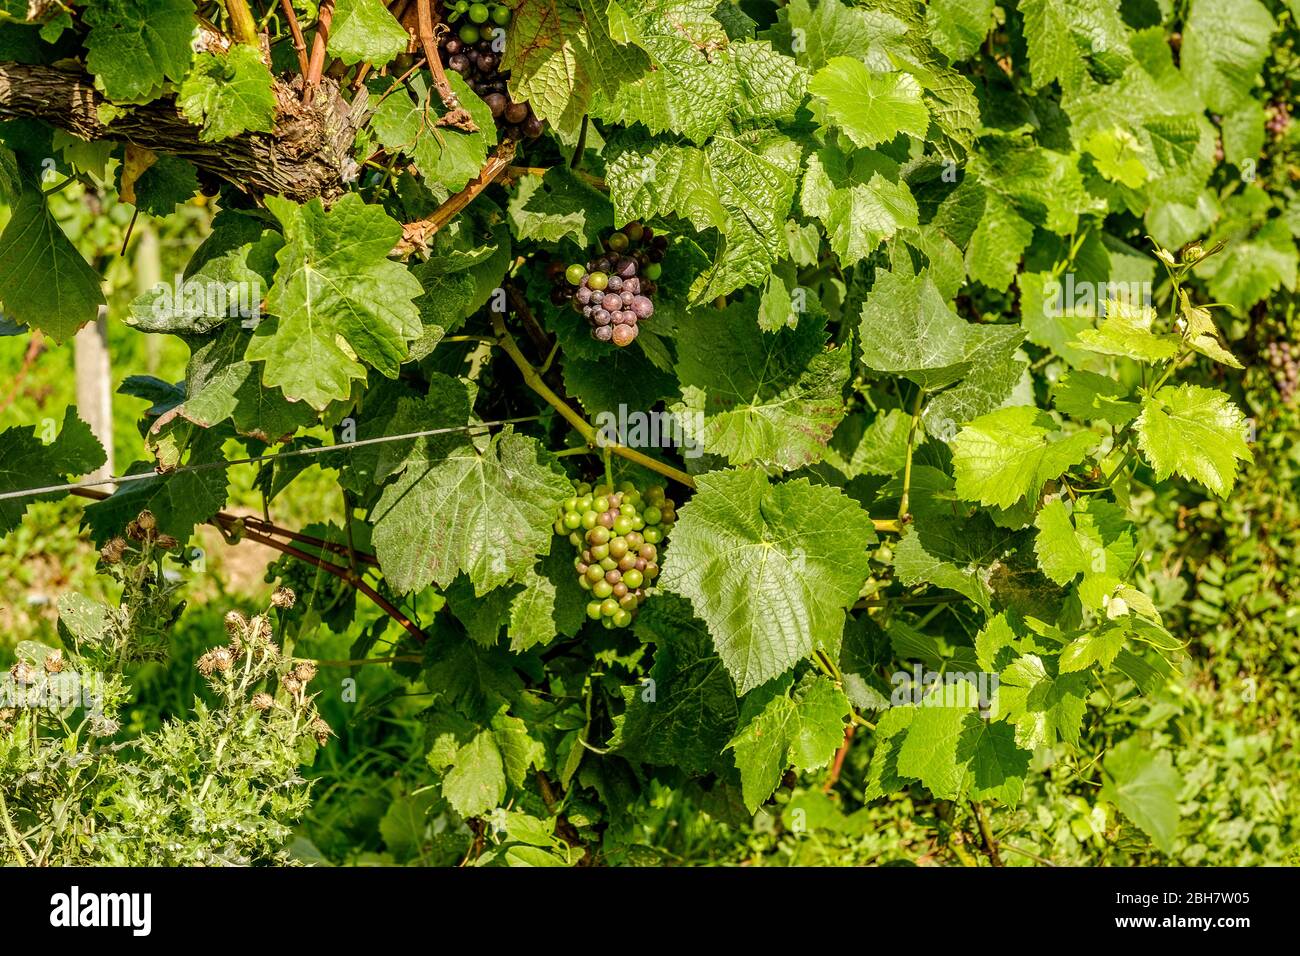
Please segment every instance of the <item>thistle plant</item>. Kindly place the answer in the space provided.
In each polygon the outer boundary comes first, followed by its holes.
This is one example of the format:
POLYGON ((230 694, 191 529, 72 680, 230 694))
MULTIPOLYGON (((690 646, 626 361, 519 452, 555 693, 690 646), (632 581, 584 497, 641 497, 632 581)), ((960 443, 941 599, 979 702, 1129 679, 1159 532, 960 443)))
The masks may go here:
POLYGON ((330 728, 317 714, 308 685, 317 672, 314 663, 285 657, 275 640, 272 613, 293 607, 293 591, 278 588, 266 610, 250 618, 233 609, 226 615, 227 643, 208 649, 196 663, 216 702, 196 700, 191 718, 169 721, 156 732, 122 740, 118 715, 132 698, 124 668, 133 661, 163 657, 168 629, 182 607, 161 573, 168 543, 148 525, 147 511, 132 523, 126 537, 113 539, 103 555, 105 569, 124 584, 119 604, 112 608, 73 594, 60 601, 61 649, 29 641, 18 646, 18 661, 0 681, 0 859, 19 865, 245 865, 286 861, 292 826, 308 806, 308 784, 298 771, 330 737, 330 728))

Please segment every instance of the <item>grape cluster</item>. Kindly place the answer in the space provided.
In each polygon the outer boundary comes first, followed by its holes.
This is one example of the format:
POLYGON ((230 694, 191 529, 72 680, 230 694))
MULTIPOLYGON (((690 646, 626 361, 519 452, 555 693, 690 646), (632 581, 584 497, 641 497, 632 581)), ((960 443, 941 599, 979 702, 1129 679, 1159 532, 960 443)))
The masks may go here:
POLYGON ((503 3, 486 3, 458 0, 444 5, 444 19, 453 25, 462 20, 460 26, 442 38, 440 52, 445 67, 461 75, 473 91, 483 98, 506 137, 514 139, 536 139, 545 131, 546 123, 534 114, 528 102, 512 102, 507 87, 509 72, 500 72, 501 46, 492 42, 499 30, 502 37, 511 20, 511 9, 503 3))
POLYGON ((589 618, 600 621, 605 628, 626 627, 645 598, 647 588, 659 574, 657 545, 662 541, 676 520, 675 506, 660 485, 651 486, 642 493, 630 482, 624 481, 616 491, 607 485, 592 486, 585 482, 575 485, 575 495, 564 502, 554 527, 557 534, 566 536, 579 552, 574 562, 579 585, 593 596, 586 609, 589 618))
POLYGON ((1267 344, 1266 356, 1280 395, 1284 403, 1292 403, 1300 389, 1300 363, 1297 350, 1293 349, 1290 342, 1273 340, 1267 344))
POLYGON ((652 229, 634 221, 605 239, 603 252, 585 265, 553 263, 550 273, 553 281, 552 302, 558 306, 567 301, 588 320, 594 339, 621 347, 629 346, 637 338, 639 321, 650 318, 655 312, 651 298, 662 271, 661 264, 667 248, 667 237, 654 234, 652 229))
POLYGON ((1268 132, 1276 139, 1281 139, 1286 133, 1291 123, 1291 117, 1289 109, 1285 102, 1279 101, 1270 104, 1266 112, 1268 117, 1266 127, 1268 132))

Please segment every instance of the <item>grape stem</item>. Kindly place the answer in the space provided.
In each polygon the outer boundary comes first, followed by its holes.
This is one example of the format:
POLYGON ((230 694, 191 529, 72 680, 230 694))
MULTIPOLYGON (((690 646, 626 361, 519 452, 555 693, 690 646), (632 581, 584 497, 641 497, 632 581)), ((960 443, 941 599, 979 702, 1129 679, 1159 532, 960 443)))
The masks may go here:
POLYGON ((982 805, 977 801, 971 801, 971 808, 974 814, 983 843, 991 864, 995 867, 1000 867, 1004 865, 998 852, 998 845, 994 838, 986 813, 982 805))
POLYGON ((425 249, 433 235, 452 220, 475 198, 508 169, 517 145, 513 140, 506 140, 497 146, 477 176, 460 191, 445 201, 427 217, 403 225, 403 236, 394 250, 394 255, 405 257, 418 250, 425 249))
POLYGON ((492 312, 493 330, 501 347, 522 373, 525 383, 559 413, 584 439, 590 447, 599 447, 658 473, 692 489, 696 487, 695 479, 685 472, 654 459, 634 449, 601 438, 594 426, 555 393, 543 380, 537 370, 521 352, 515 340, 506 327, 502 313, 492 312))

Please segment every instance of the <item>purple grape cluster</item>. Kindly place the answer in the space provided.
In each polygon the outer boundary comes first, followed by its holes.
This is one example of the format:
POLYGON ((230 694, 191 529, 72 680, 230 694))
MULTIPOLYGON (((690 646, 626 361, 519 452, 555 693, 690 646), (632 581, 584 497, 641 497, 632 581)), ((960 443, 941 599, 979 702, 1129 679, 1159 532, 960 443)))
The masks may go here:
POLYGON ((546 123, 535 115, 527 102, 514 102, 508 91, 509 71, 500 71, 502 44, 493 42, 499 31, 502 38, 511 18, 510 9, 503 4, 468 3, 460 1, 444 4, 443 18, 454 26, 462 17, 464 22, 444 36, 440 44, 440 53, 445 67, 461 75, 473 91, 485 101, 504 136, 511 139, 537 139, 545 131, 546 123))
POLYGON ((632 482, 624 481, 617 489, 603 484, 594 487, 585 482, 575 484, 575 495, 564 502, 553 527, 558 535, 567 536, 578 553, 573 562, 579 586, 592 595, 586 609, 588 617, 607 628, 628 627, 659 572, 657 547, 671 530, 677 518, 674 501, 668 499, 662 486, 652 485, 642 493, 632 482))
POLYGON ((583 265, 577 262, 566 267, 557 262, 552 267, 553 290, 551 299, 557 306, 567 301, 588 320, 593 338, 622 348, 630 345, 638 336, 638 323, 654 315, 653 295, 662 272, 661 264, 667 249, 667 237, 654 234, 652 229, 634 220, 604 240, 602 253, 583 265))
POLYGON ((1293 348, 1290 342, 1274 340, 1268 343, 1265 354, 1283 403, 1291 404, 1300 390, 1300 364, 1297 360, 1297 350, 1293 348))

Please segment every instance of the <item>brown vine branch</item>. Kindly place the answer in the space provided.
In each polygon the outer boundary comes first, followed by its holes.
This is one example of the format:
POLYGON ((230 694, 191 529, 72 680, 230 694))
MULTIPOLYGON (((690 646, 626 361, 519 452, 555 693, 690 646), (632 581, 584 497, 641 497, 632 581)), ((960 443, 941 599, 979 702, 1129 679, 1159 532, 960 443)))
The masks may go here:
POLYGON ((823 783, 823 793, 829 793, 839 779, 851 743, 855 728, 855 724, 851 723, 846 727, 843 741, 836 753, 827 780, 823 783))
POLYGON ((537 320, 522 293, 513 283, 506 283, 505 288, 508 297, 523 326, 539 355, 546 356, 550 354, 552 348, 552 344, 545 331, 537 320))
POLYGON ((342 98, 332 94, 321 109, 304 109, 288 85, 277 82, 275 90, 278 102, 276 135, 246 133, 214 143, 199 140, 200 129, 182 115, 170 97, 139 105, 121 105, 101 112, 107 101, 84 72, 30 64, 0 62, 0 119, 34 118, 88 141, 108 140, 128 143, 160 153, 178 156, 254 195, 281 195, 302 203, 319 196, 327 203, 344 193, 342 171, 351 150, 360 116, 342 98))
POLYGON ((308 65, 303 84, 303 102, 309 102, 321 80, 334 10, 334 0, 322 0, 319 10, 308 65))
POLYGON ((498 312, 492 312, 493 329, 500 345, 522 373, 525 383, 551 406, 582 436, 589 446, 606 448, 613 453, 691 488, 696 486, 695 479, 687 473, 648 456, 632 448, 604 440, 589 422, 562 399, 544 382, 537 370, 522 353, 513 337, 506 328, 502 314, 498 312))
POLYGON ((369 599, 421 643, 427 642, 428 637, 423 630, 360 577, 349 569, 338 566, 269 537, 245 529, 244 535, 247 539, 275 549, 289 556, 314 566, 345 582, 369 599))
POLYGON ((309 62, 307 46, 299 21, 292 5, 292 0, 280 0, 280 4, 283 10, 297 56, 299 64, 299 71, 305 79, 309 69, 309 62))
POLYGON ((417 0, 417 38, 433 76, 434 84, 444 105, 449 111, 437 121, 436 125, 460 129, 470 133, 477 132, 478 128, 468 110, 462 107, 449 82, 439 56, 435 28, 435 14, 430 0, 417 0))
POLYGON ((468 183, 461 191, 450 197, 427 217, 403 225, 403 237, 394 249, 394 254, 405 257, 418 250, 426 250, 428 242, 434 234, 446 225, 485 189, 505 172, 514 156, 516 145, 513 140, 506 140, 497 146, 477 176, 468 183))

